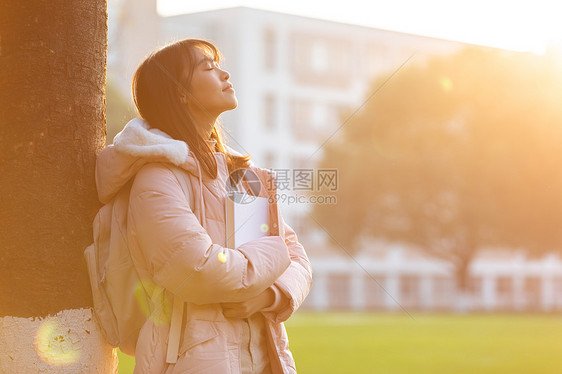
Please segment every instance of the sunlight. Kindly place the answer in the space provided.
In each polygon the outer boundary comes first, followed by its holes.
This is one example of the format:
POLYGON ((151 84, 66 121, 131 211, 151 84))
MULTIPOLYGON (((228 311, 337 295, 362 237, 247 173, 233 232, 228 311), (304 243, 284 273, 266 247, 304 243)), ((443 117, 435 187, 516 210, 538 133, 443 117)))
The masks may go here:
POLYGON ((440 78, 440 84, 443 90, 443 91, 448 92, 452 90, 453 84, 450 78, 444 76, 440 78))
POLYGON ((391 2, 377 3, 365 2, 361 0, 350 0, 329 5, 325 1, 315 0, 304 1, 296 0, 288 0, 281 2, 266 0, 247 0, 243 1, 225 0, 197 0, 186 2, 178 0, 158 0, 158 13, 164 16, 183 13, 191 13, 222 8, 243 6, 333 21, 445 39, 506 49, 543 54, 551 42, 559 41, 562 34, 562 23, 557 19, 562 9, 562 2, 542 0, 516 2, 479 0, 466 1, 427 0, 423 2, 412 0, 398 0, 391 2))
POLYGON ((70 330, 55 319, 47 319, 39 327, 34 341, 36 350, 39 356, 45 361, 51 365, 68 365, 78 361, 80 354, 80 348, 79 343, 74 341, 70 335, 70 330))
POLYGON ((171 311, 171 303, 165 296, 163 288, 149 279, 145 279, 144 281, 139 281, 136 285, 134 291, 135 298, 138 306, 146 317, 150 318, 156 325, 162 325, 169 322, 171 311), (146 300, 146 294, 152 295, 153 300, 146 300))

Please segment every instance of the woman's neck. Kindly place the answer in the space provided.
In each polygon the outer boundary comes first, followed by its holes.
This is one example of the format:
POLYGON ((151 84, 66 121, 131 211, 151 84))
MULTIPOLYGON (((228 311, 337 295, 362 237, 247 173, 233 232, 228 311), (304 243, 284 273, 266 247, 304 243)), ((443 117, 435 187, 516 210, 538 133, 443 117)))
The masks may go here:
POLYGON ((199 132, 203 138, 207 140, 211 138, 211 135, 215 125, 218 116, 213 116, 208 113, 194 112, 192 115, 194 120, 194 124, 199 132))

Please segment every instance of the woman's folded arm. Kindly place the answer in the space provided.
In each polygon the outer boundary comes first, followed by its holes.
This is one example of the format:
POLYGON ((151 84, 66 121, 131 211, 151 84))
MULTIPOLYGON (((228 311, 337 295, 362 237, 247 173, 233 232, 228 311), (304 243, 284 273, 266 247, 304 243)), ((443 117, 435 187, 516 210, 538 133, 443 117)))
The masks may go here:
POLYGON ((147 270, 155 282, 186 301, 201 304, 221 302, 237 302, 256 296, 273 284, 291 264, 291 260, 286 240, 279 236, 267 236, 248 242, 236 249, 227 248, 213 243, 210 237, 192 211, 184 192, 173 173, 165 167, 157 164, 148 164, 139 171, 131 190, 128 220, 129 240, 138 244, 140 254, 149 268, 147 270))
POLYGON ((313 282, 311 265, 303 246, 299 242, 296 234, 290 226, 283 222, 285 231, 285 242, 289 250, 291 261, 289 266, 275 281, 272 286, 276 292, 276 299, 270 308, 266 308, 261 311, 265 317, 274 323, 284 322, 299 308, 307 296, 311 288, 313 282))

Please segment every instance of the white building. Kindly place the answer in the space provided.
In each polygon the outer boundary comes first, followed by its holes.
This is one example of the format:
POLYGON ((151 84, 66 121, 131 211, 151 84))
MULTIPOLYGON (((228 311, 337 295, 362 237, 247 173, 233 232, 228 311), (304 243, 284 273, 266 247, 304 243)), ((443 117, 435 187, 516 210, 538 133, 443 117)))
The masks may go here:
MULTIPOLYGON (((375 89, 373 82, 375 78, 397 72, 401 65, 420 63, 432 56, 452 54, 468 45, 463 43, 244 7, 239 7, 166 17, 160 17, 156 11, 156 0, 110 0, 108 74, 118 85, 125 96, 130 98, 130 86, 134 70, 149 52, 169 42, 185 38, 201 38, 214 42, 224 55, 223 67, 230 73, 239 103, 238 109, 222 114, 224 132, 229 145, 241 152, 251 154, 257 165, 275 169, 285 177, 289 187, 280 192, 287 197, 303 196, 295 187, 295 169, 310 169, 311 173, 300 173, 299 184, 313 188, 306 177, 317 177, 316 162, 322 155, 324 143, 342 134, 338 129, 346 122, 341 113, 357 110, 375 89)), ((313 265, 315 281, 311 292, 303 307, 322 310, 327 308, 376 309, 451 309, 455 302, 453 272, 449 264, 401 247, 388 247, 351 258, 337 248, 329 248, 324 242, 324 234, 303 223, 311 204, 301 203, 290 204, 281 202, 284 218, 295 230, 307 250, 313 265)), ((488 310, 537 308, 543 310, 562 307, 562 262, 553 256, 531 261, 520 255, 508 255, 498 260, 496 252, 486 252, 474 261, 471 267, 472 290, 469 302, 471 308, 488 310)))
MULTIPOLYGON (((316 162, 322 155, 322 144, 339 135, 338 129, 343 123, 342 116, 343 110, 356 110, 373 90, 373 80, 380 75, 392 73, 403 64, 419 63, 433 54, 451 54, 467 45, 462 43, 304 17, 244 7, 239 7, 165 17, 157 16, 155 0, 143 1, 141 6, 131 0, 115 0, 114 13, 121 13, 119 26, 114 27, 117 32, 110 33, 110 61, 108 70, 126 95, 130 97, 130 83, 135 69, 147 53, 165 43, 185 38, 203 38, 216 44, 225 57, 223 65, 230 74, 239 103, 238 109, 222 114, 224 132, 230 145, 239 151, 251 154, 258 165, 268 168, 286 170, 287 181, 292 185, 282 194, 295 198, 299 194, 293 187, 293 170, 299 168, 314 168, 316 162)), ((303 219, 310 208, 309 204, 290 204, 281 202, 284 215, 297 232, 312 234, 307 230, 302 230, 303 219)), ((317 175, 312 172, 301 173, 302 189, 306 191, 306 178, 317 175)))

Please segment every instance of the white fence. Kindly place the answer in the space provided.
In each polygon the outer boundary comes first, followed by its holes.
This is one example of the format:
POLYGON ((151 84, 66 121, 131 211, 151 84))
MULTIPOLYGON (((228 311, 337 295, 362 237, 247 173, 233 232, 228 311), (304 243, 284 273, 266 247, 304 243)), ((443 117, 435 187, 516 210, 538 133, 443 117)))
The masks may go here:
POLYGON ((319 310, 398 310, 402 308, 409 310, 448 310, 457 309, 461 300, 464 306, 470 310, 501 311, 549 311, 562 309, 562 260, 557 256, 552 254, 536 259, 527 258, 523 253, 503 252, 485 252, 474 259, 469 268, 469 283, 468 292, 461 297, 455 286, 454 267, 449 263, 397 247, 372 256, 363 255, 340 257, 310 257, 313 270, 313 285, 311 291, 301 308, 319 310))

